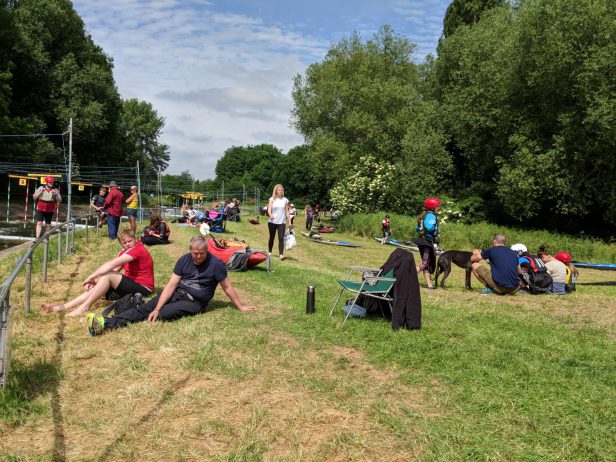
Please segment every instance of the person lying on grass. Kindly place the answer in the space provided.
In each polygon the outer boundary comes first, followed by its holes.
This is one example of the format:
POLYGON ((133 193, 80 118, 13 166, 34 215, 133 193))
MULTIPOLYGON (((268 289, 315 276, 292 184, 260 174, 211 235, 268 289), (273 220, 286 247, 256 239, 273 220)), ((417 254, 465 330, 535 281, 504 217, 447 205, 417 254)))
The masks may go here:
POLYGON ((184 316, 195 315, 207 311, 209 301, 213 298, 216 289, 219 283, 224 292, 239 311, 250 311, 255 310, 254 306, 243 305, 239 299, 227 275, 226 265, 208 251, 208 240, 203 236, 196 236, 191 239, 189 246, 190 253, 184 255, 178 259, 168 282, 161 293, 146 303, 132 307, 118 315, 108 318, 90 313, 87 317, 88 330, 91 336, 100 335, 106 330, 122 327, 128 324, 147 320, 152 323, 158 319, 170 321, 184 316))
POLYGON ((118 239, 123 249, 116 258, 105 263, 87 277, 83 283, 84 292, 74 299, 62 304, 42 304, 40 308, 42 312, 49 313, 64 311, 76 307, 68 316, 76 316, 87 312, 96 301, 103 297, 108 300, 118 299, 127 294, 140 293, 145 296, 150 295, 154 288, 154 266, 152 258, 146 247, 134 237, 129 229, 124 229, 118 234, 118 239), (124 268, 124 274, 119 273, 124 268))

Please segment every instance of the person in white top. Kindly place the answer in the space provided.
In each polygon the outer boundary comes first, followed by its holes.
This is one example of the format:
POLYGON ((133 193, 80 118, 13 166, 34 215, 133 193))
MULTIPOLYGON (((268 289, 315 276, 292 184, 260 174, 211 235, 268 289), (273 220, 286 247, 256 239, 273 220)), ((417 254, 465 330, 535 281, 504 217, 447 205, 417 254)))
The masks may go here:
POLYGON ((269 201, 267 209, 269 237, 268 248, 270 254, 271 254, 276 233, 278 231, 278 241, 279 255, 281 260, 284 260, 284 237, 287 224, 290 224, 289 203, 288 199, 284 195, 284 189, 281 184, 277 184, 273 190, 273 194, 269 201))

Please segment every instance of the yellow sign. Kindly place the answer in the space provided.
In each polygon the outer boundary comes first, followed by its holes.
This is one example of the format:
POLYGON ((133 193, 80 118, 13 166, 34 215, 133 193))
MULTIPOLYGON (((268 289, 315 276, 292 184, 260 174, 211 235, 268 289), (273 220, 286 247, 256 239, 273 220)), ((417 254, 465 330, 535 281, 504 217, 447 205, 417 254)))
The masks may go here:
POLYGON ((85 187, 85 185, 81 184, 79 184, 78 189, 80 191, 84 191, 85 187))
POLYGON ((23 178, 19 179, 19 185, 22 186, 26 186, 26 184, 27 180, 23 178))

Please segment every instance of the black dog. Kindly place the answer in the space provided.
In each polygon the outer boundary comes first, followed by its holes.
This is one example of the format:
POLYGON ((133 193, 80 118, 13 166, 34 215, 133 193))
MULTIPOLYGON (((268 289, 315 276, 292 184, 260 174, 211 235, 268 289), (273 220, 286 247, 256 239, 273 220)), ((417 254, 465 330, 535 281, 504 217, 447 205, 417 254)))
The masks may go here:
POLYGON ((445 282, 451 271, 451 264, 452 262, 461 268, 465 269, 466 273, 465 288, 468 290, 472 290, 471 285, 471 275, 472 271, 471 264, 471 260, 472 252, 466 251, 448 250, 439 256, 435 277, 435 286, 438 286, 438 279, 440 274, 444 274, 441 281, 441 288, 445 288, 445 282))

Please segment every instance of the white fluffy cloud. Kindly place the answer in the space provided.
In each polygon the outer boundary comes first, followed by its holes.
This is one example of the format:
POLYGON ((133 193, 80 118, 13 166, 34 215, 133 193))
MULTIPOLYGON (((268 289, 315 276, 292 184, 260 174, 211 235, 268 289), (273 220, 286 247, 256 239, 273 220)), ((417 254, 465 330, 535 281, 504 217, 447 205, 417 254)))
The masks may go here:
POLYGON ((258 6, 241 2, 154 0, 74 0, 74 6, 94 39, 114 61, 116 82, 123 98, 135 98, 150 102, 167 121, 162 141, 169 145, 171 153, 170 174, 190 170, 196 178, 213 178, 216 161, 229 146, 270 143, 284 150, 302 143, 303 139, 289 127, 292 79, 311 63, 322 59, 331 43, 356 30, 367 37, 387 22, 418 44, 418 59, 433 51, 441 31, 443 14, 448 2, 443 0, 392 0, 379 6, 370 0, 339 3, 314 0, 309 13, 315 15, 306 21, 306 11, 297 6, 297 17, 293 16, 293 2, 277 0, 259 2, 258 6), (324 11, 318 25, 314 23, 320 8, 324 11), (347 10, 334 17, 337 7, 347 10))

